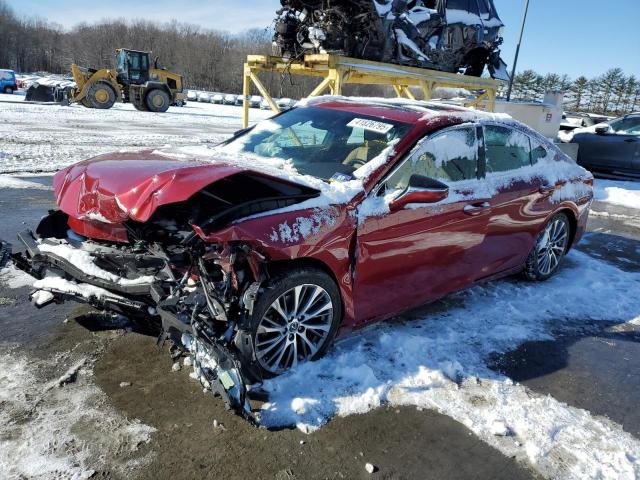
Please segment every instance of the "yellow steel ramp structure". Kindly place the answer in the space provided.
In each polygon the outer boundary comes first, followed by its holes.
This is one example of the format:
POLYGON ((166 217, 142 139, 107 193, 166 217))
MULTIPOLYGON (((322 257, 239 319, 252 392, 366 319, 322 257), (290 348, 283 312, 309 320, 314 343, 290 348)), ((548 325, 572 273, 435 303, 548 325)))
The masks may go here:
POLYGON ((502 82, 491 78, 475 77, 421 68, 369 61, 329 54, 308 54, 300 61, 293 61, 280 57, 261 55, 249 55, 244 66, 243 91, 243 129, 249 126, 249 117, 251 86, 253 84, 275 113, 280 113, 279 108, 258 75, 262 72, 268 72, 320 78, 320 84, 307 96, 312 97, 323 95, 327 92, 333 95, 341 95, 345 84, 359 84, 391 86, 398 97, 416 98, 409 87, 418 87, 424 100, 430 100, 435 87, 463 88, 475 92, 476 98, 468 102, 466 106, 475 106, 486 100, 489 112, 495 109, 496 93, 502 82))

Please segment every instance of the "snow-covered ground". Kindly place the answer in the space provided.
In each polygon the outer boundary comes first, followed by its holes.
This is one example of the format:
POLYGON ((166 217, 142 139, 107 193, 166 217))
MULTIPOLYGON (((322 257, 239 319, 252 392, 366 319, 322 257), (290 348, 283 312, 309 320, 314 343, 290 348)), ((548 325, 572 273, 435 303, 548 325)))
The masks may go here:
POLYGON ((548 283, 531 283, 514 280, 497 282, 457 294, 448 303, 457 306, 414 314, 415 318, 379 325, 339 342, 328 356, 317 362, 303 364, 293 371, 269 382, 270 402, 262 410, 262 423, 270 426, 297 425, 302 431, 314 431, 336 415, 362 414, 385 403, 435 409, 463 423, 481 438, 507 455, 527 460, 542 474, 551 478, 576 478, 634 479, 640 477, 640 441, 628 434, 617 424, 531 391, 496 373, 487 366, 489 354, 514 348, 525 341, 551 339, 551 331, 569 330, 578 322, 607 320, 640 325, 640 305, 630 291, 640 291, 640 273, 628 273, 576 250, 571 253, 563 270, 548 283))
MULTIPOLYGON (((458 420, 500 451, 528 462, 548 478, 640 479, 640 442, 613 422, 535 393, 488 368, 490 354, 514 348, 526 340, 552 339, 552 332, 567 331, 586 322, 611 321, 640 325, 640 305, 630 292, 640 291, 640 273, 627 272, 575 250, 560 273, 546 284, 507 280, 473 288, 446 299, 446 308, 427 307, 395 321, 371 327, 339 342, 327 357, 269 382, 270 402, 261 411, 261 422, 268 426, 296 425, 305 432, 320 428, 334 416, 364 413, 384 403, 435 409, 458 420)), ((81 369, 78 382, 61 388, 55 387, 45 399, 38 371, 47 366, 0 343, 0 470, 33 478, 85 478, 92 472, 85 465, 101 466, 96 450, 107 456, 117 449, 118 438, 127 438, 127 444, 147 441, 153 429, 125 418, 109 406, 105 395, 90 382, 91 363, 81 369), (33 420, 19 425, 10 420, 6 412, 31 411, 42 408, 33 420), (79 438, 74 424, 96 424, 95 439, 79 438)), ((89 110, 79 106, 61 107, 2 102, 0 97, 0 173, 50 171, 106 151, 166 146, 205 145, 218 142, 240 127, 240 107, 196 103, 161 114, 138 112, 128 105, 117 105, 109 111, 89 110)), ((596 180, 596 200, 635 209, 640 208, 640 183, 596 180)), ((10 289, 28 285, 31 280, 11 267, 0 271, 0 283, 10 289)), ((28 180, 0 174, 0 188, 49 188, 28 180)), ((269 116, 270 112, 251 110, 253 120, 269 116)))
POLYGON ((619 181, 596 179, 594 184, 595 190, 594 194, 596 200, 614 205, 635 209, 640 209, 640 181, 619 181))
MULTIPOLYGON (((116 104, 111 110, 93 110, 77 105, 69 106, 23 104, 23 96, 0 94, 0 173, 41 172, 52 172, 68 165, 102 153, 117 150, 130 150, 168 146, 215 144, 227 138, 235 131, 241 128, 241 107, 189 102, 185 107, 171 107, 168 112, 161 114, 137 111, 131 104, 116 104)), ((250 119, 256 121, 271 116, 272 112, 252 109, 250 119)))
POLYGON ((0 343, 0 444, 0 477, 7 479, 68 479, 79 480, 91 478, 97 470, 106 466, 117 469, 122 478, 129 478, 133 469, 141 467, 152 459, 152 454, 141 454, 137 452, 138 446, 148 442, 155 429, 138 421, 128 419, 110 405, 107 396, 91 382, 92 368, 88 362, 81 360, 75 366, 82 365, 78 370, 76 382, 61 387, 56 379, 48 383, 43 381, 42 372, 62 359, 53 359, 49 362, 28 358, 16 348, 0 343), (123 462, 113 461, 118 456, 127 457, 123 462))

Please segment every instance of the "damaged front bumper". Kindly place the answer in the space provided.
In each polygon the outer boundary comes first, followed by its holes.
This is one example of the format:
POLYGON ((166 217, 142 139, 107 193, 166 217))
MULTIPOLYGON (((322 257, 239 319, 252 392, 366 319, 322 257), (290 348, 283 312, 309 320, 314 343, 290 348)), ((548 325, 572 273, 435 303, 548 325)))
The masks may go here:
POLYGON ((209 279, 202 259, 193 263, 197 271, 187 268, 182 276, 176 276, 171 260, 159 247, 149 248, 146 253, 133 253, 106 245, 71 239, 41 238, 29 230, 19 233, 18 238, 24 247, 24 252, 11 254, 11 245, 0 241, 0 256, 6 261, 10 256, 17 267, 36 278, 31 296, 32 303, 39 308, 69 300, 89 304, 99 309, 123 315, 130 319, 160 325, 160 341, 171 340, 176 355, 191 355, 194 367, 194 376, 217 396, 222 397, 226 407, 255 424, 248 397, 248 383, 260 383, 259 375, 253 365, 255 360, 247 332, 239 327, 244 323, 241 307, 231 307, 225 300, 214 295, 213 288, 207 288, 207 279, 212 286, 216 279, 209 279), (122 271, 102 269, 106 265, 116 264, 132 263, 147 267, 144 271, 155 270, 155 275, 139 275, 133 279, 122 271), (92 258, 93 266, 87 263, 87 258, 92 258))

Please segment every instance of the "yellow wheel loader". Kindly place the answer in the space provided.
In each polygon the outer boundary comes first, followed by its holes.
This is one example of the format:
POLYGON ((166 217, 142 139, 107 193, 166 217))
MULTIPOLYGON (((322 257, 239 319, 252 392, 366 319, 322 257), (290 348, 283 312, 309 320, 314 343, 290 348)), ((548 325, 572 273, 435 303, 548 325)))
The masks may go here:
POLYGON ((156 58, 154 68, 150 68, 149 52, 145 52, 123 49, 117 49, 116 54, 116 68, 95 70, 81 67, 75 64, 71 65, 72 74, 77 86, 69 92, 69 101, 73 103, 80 103, 88 108, 107 109, 111 108, 116 101, 129 102, 133 104, 137 110, 156 112, 166 112, 170 105, 183 106, 187 97, 182 76, 158 67, 156 58))

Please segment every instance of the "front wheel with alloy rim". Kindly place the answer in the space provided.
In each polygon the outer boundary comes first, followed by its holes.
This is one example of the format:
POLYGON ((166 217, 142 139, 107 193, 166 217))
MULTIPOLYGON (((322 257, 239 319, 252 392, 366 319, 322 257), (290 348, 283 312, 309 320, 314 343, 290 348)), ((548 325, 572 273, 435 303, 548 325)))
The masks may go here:
POLYGON ((527 259, 526 264, 525 273, 529 279, 541 281, 547 279, 557 272, 563 258, 568 251, 571 229, 568 217, 563 213, 558 213, 551 218, 538 236, 537 241, 527 259))
POLYGON ((322 356, 330 346, 342 317, 342 307, 338 289, 332 278, 321 270, 297 267, 272 278, 254 305, 252 320, 252 331, 253 345, 257 361, 265 377, 272 377, 295 367, 299 363, 306 360, 314 360, 322 356))

